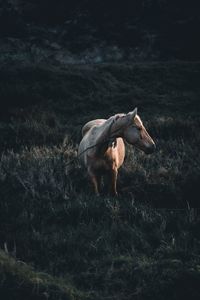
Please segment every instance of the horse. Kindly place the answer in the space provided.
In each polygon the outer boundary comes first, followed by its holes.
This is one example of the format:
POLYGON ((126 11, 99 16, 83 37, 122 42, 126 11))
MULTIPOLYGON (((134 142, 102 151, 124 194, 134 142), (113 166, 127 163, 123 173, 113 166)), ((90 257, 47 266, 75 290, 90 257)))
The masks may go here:
POLYGON ((130 144, 148 154, 154 153, 156 147, 154 142, 145 128, 142 121, 137 113, 137 107, 134 110, 126 114, 122 113, 114 115, 107 119, 98 119, 90 121, 83 126, 82 131, 82 139, 78 148, 78 157, 80 161, 86 168, 94 190, 95 194, 99 196, 99 192, 102 176, 107 175, 109 182, 109 187, 111 195, 116 196, 118 195, 116 186, 118 170, 123 164, 125 156, 125 146, 124 141, 130 144))

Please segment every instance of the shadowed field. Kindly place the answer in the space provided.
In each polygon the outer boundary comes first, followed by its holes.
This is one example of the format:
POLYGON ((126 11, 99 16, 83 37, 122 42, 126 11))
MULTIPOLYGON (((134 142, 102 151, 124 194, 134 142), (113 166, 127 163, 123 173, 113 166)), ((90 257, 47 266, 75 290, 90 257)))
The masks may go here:
POLYGON ((15 295, 20 299, 26 299, 30 293, 29 299, 200 299, 200 242, 199 238, 200 222, 199 207, 200 157, 199 150, 200 138, 199 134, 200 126, 199 112, 200 106, 200 63, 180 63, 78 65, 64 67, 27 65, 3 66, 0 71, 0 97, 2 101, 0 128, 0 241, 2 250, 0 254, 0 293, 10 300, 15 295), (106 118, 116 113, 131 111, 136 105, 143 122, 158 146, 155 154, 147 156, 127 144, 125 164, 120 171, 118 183, 119 198, 109 198, 104 191, 99 198, 94 196, 85 173, 76 159, 77 146, 81 137, 81 128, 84 123, 95 118, 106 118))

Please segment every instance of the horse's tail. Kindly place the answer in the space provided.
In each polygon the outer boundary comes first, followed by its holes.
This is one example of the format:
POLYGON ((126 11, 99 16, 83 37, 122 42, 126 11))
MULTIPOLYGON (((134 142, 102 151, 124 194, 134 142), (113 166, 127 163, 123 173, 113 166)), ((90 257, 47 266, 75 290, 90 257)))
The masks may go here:
POLYGON ((89 121, 89 122, 85 124, 82 128, 82 137, 85 136, 85 135, 92 127, 96 125, 100 125, 106 121, 105 119, 97 119, 95 120, 89 121))

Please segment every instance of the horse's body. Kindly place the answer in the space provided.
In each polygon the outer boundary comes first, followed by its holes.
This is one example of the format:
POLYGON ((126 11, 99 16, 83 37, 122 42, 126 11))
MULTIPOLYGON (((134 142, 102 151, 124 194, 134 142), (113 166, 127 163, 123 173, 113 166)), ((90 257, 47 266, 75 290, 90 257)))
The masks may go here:
POLYGON ((106 175, 109 181, 110 193, 117 196, 116 185, 118 170, 123 163, 125 155, 125 147, 123 139, 124 139, 129 143, 135 145, 147 153, 153 152, 155 145, 153 141, 146 131, 137 113, 137 108, 133 112, 126 114, 120 114, 113 116, 108 119, 97 119, 86 123, 82 129, 82 133, 83 137, 79 145, 78 154, 80 160, 87 169, 90 178, 96 194, 98 195, 102 175, 106 175), (145 142, 141 143, 142 138, 142 134, 141 130, 146 138, 145 142))

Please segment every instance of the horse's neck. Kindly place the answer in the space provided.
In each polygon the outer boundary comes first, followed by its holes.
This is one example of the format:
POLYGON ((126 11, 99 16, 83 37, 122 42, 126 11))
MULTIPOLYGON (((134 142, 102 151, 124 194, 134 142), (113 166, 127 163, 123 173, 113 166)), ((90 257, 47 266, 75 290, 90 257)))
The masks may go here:
POLYGON ((102 152, 106 151, 109 146, 114 142, 115 142, 116 138, 122 136, 122 134, 119 121, 116 121, 114 117, 110 117, 105 123, 100 126, 99 125, 98 132, 99 130, 97 137, 96 144, 98 144, 98 147, 97 147, 100 152, 102 152))

